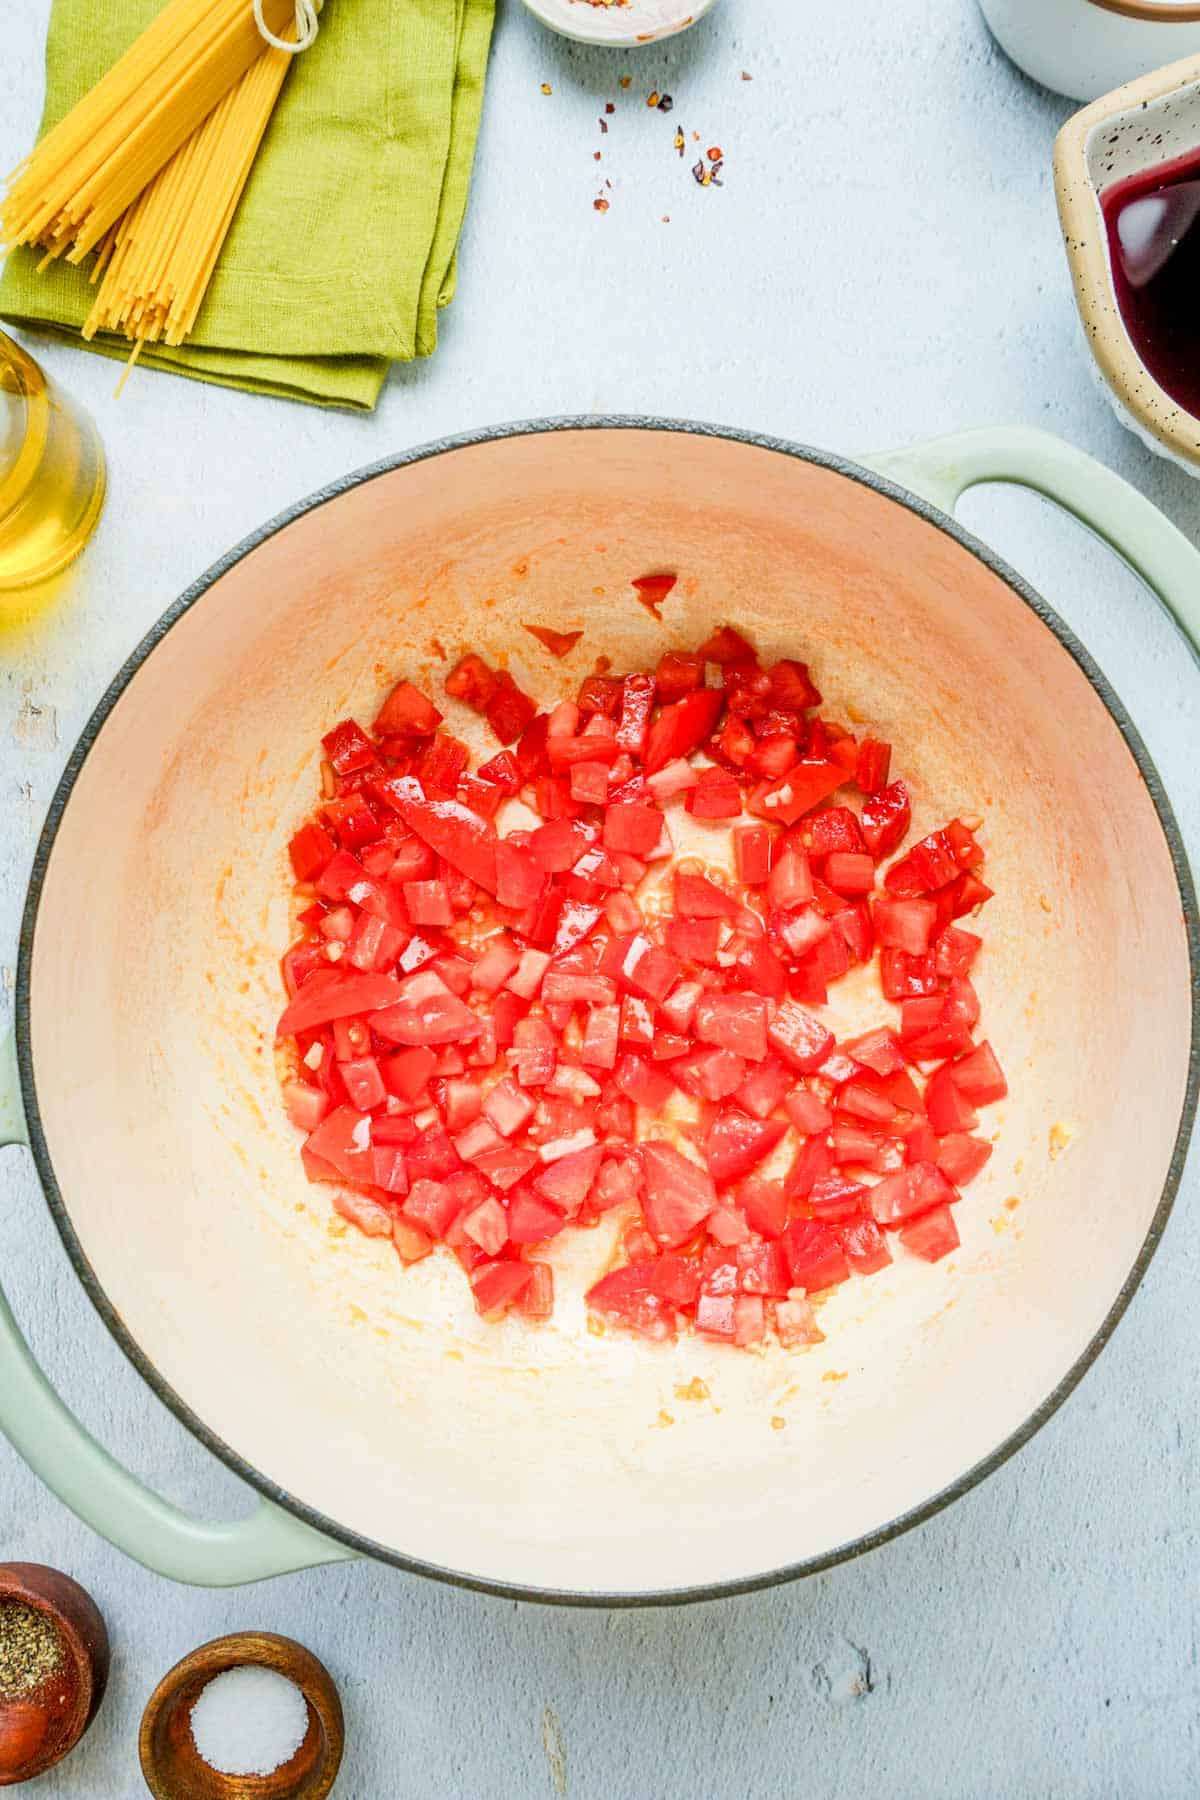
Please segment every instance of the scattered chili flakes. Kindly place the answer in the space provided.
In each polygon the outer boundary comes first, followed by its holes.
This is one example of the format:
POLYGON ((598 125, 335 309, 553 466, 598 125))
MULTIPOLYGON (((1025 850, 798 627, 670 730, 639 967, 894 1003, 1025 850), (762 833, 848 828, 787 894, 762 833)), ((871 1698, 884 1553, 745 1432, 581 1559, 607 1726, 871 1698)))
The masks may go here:
POLYGON ((599 196, 593 200, 593 206, 595 210, 601 213, 606 213, 610 208, 610 203, 605 197, 599 196))
POLYGON ((605 103, 605 111, 607 115, 614 115, 616 108, 614 103, 610 101, 605 103))
POLYGON ((719 163, 723 161, 723 150, 719 147, 711 147, 705 152, 709 161, 719 163))
POLYGON ((751 74, 744 70, 742 70, 740 79, 744 82, 752 81, 753 78, 751 74))
POLYGON ((609 129, 606 119, 602 117, 599 120, 600 129, 603 134, 607 134, 609 129))
POLYGON ((543 82, 541 85, 541 91, 543 95, 550 96, 553 92, 552 86, 547 82, 543 82))
POLYGON ((711 185, 712 177, 701 158, 693 165, 692 173, 698 185, 705 186, 711 185))
POLYGON ((656 90, 652 90, 647 97, 646 104, 648 108, 653 109, 658 108, 660 101, 660 93, 656 90))
POLYGON ((677 129, 674 138, 674 147, 681 158, 685 154, 686 144, 686 140, 682 129, 677 129))
POLYGON ((675 573, 653 573, 634 579, 632 584, 641 603, 649 610, 656 620, 661 620, 661 605, 675 586, 678 578, 675 573))
POLYGON ((626 90, 631 86, 632 76, 627 74, 620 77, 619 84, 622 89, 626 90))
POLYGON ((594 161, 599 162, 603 159, 601 153, 598 149, 593 154, 594 161))
POLYGON ((522 627, 536 639, 553 655, 558 658, 566 656, 578 643, 584 634, 582 629, 565 632, 559 632, 552 629, 526 623, 522 627))

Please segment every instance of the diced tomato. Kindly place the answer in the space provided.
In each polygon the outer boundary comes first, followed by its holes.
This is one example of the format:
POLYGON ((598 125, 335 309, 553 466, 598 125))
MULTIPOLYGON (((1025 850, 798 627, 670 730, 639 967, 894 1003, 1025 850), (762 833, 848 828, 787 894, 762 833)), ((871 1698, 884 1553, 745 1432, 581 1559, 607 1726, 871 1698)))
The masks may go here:
POLYGON ((716 1192, 710 1175, 667 1143, 651 1138, 640 1146, 640 1151, 645 1187, 642 1205, 648 1228, 659 1243, 672 1248, 684 1243, 712 1211, 716 1203, 716 1192))
POLYGON ((374 722, 374 729, 377 735, 423 738, 433 734, 442 721, 443 716, 426 696, 406 679, 395 686, 384 702, 374 722))
POLYGON ((796 1153, 785 1180, 785 1190, 790 1201, 806 1200, 816 1182, 828 1174, 833 1166, 832 1154, 826 1135, 815 1135, 808 1138, 796 1153))
POLYGON ((632 1263, 614 1270, 591 1288, 586 1296, 588 1305, 594 1310, 652 1340, 663 1340, 675 1336, 675 1310, 672 1302, 663 1298, 654 1288, 655 1262, 632 1263))
POLYGON ((884 1236, 873 1218, 864 1215, 844 1222, 837 1227, 837 1233, 850 1266, 857 1273, 865 1276, 879 1271, 892 1262, 891 1252, 884 1236))
POLYGON ((702 1144, 702 1152, 712 1178, 719 1184, 731 1182, 747 1174, 767 1157, 779 1142, 787 1128, 782 1120, 757 1120, 736 1108, 728 1107, 721 1110, 711 1122, 702 1144))
POLYGON ((793 1083, 793 1076, 781 1059, 770 1053, 752 1066, 736 1093, 737 1102, 755 1118, 765 1119, 783 1102, 793 1083))
POLYGON ((372 1055, 363 1058, 342 1062, 340 1071, 351 1105, 361 1112, 369 1112, 384 1104, 387 1094, 378 1063, 372 1055))
POLYGON ((320 875, 335 854, 336 847, 332 838, 320 825, 309 822, 302 826, 289 843, 289 854, 297 881, 310 882, 320 875))
POLYGON ((339 1018, 344 1018, 392 1005, 403 997, 403 984, 392 975, 340 972, 334 969, 315 971, 281 1017, 277 1030, 279 1037, 291 1036, 339 1018))
POLYGON ((517 1301, 533 1279, 532 1265, 522 1261, 495 1261, 482 1263, 469 1275, 476 1307, 481 1315, 490 1316, 504 1312, 517 1301))
POLYGON ((1008 1085, 990 1044, 984 1041, 969 1054, 962 1057, 951 1066, 951 1078, 957 1091, 972 1105, 981 1106, 993 1103, 1008 1096, 1008 1085))
POLYGON ((504 745, 511 745, 520 740, 537 713, 536 703, 521 690, 508 672, 501 670, 494 673, 495 688, 483 710, 488 723, 498 740, 504 745))
POLYGON ((762 886, 767 880, 771 871, 774 840, 767 827, 759 825, 737 827, 733 834, 738 879, 747 886, 762 886))
POLYGON ((891 745, 871 738, 865 738, 859 745, 856 764, 855 776, 856 784, 864 794, 876 794, 886 785, 891 761, 891 745))
MULTIPOLYGON (((747 1060, 759 1061, 766 1056, 768 1047, 768 1008, 766 1000, 757 994, 744 992, 733 994, 704 994, 696 1004, 693 1029, 698 1041, 722 1047, 747 1060)), ((785 1054, 782 1046, 776 1043, 775 1047, 785 1054)))
POLYGON ((791 1066, 804 1074, 820 1067, 833 1045, 833 1035, 820 1021, 795 1002, 789 1000, 781 1002, 768 1028, 768 1038, 771 1045, 791 1066))
POLYGON ((390 1208, 368 1194, 355 1191, 339 1191, 333 1198, 334 1209, 343 1218, 354 1225, 368 1237, 391 1237, 394 1215, 390 1208))
POLYGON ((942 1172, 933 1164, 916 1162, 884 1177, 868 1191, 870 1208, 877 1223, 890 1226, 957 1199, 957 1194, 942 1172))
POLYGON ((655 673, 657 697, 665 704, 671 703, 704 684, 704 671, 702 659, 691 653, 667 652, 661 658, 655 673))
POLYGON ((924 1095, 924 1104, 930 1127, 937 1135, 969 1133, 977 1123, 977 1113, 960 1091, 954 1079, 954 1064, 944 1064, 929 1078, 924 1095))
POLYGON ((832 1229, 816 1220, 796 1219, 789 1224, 782 1235, 781 1242, 792 1286, 800 1287, 810 1293, 840 1284, 849 1278, 850 1270, 841 1242, 832 1229))
POLYGON ((531 1245, 546 1241, 561 1232, 566 1222, 566 1213, 557 1206, 530 1190, 518 1188, 511 1195, 507 1207, 508 1235, 514 1244, 531 1245))
POLYGON ((874 886, 874 864, 869 854, 861 853, 835 852, 826 858, 824 877, 829 886, 838 894, 853 897, 869 894, 874 886))
POLYGON ((737 1187, 737 1199, 751 1228, 764 1238, 775 1239, 781 1236, 788 1219, 788 1199, 782 1183, 752 1174, 745 1178, 737 1187))
POLYGON ((688 791, 685 802, 686 810, 696 818, 710 820, 737 818, 742 812, 741 792, 733 776, 718 768, 709 768, 701 771, 697 784, 688 791))
POLYGON ((992 1145, 980 1138, 960 1133, 951 1133, 942 1137, 936 1148, 935 1158, 938 1168, 954 1186, 960 1189, 972 1180, 986 1164, 992 1153, 992 1145))
POLYGON ((674 901, 676 914, 681 918, 732 919, 737 917, 741 909, 734 896, 706 877, 677 868, 673 876, 674 901))
POLYGON ((614 1080, 622 1093, 635 1104, 658 1112, 675 1090, 675 1084, 669 1076, 637 1054, 630 1051, 621 1057, 615 1068, 614 1080))
POLYGON ((844 773, 837 764, 823 759, 806 759, 799 762, 775 782, 762 784, 754 790, 748 802, 750 810, 770 820, 790 825, 817 806, 843 783, 844 773))
POLYGON ((651 775, 676 758, 687 757, 711 735, 723 706, 723 697, 720 690, 701 687, 664 706, 646 735, 643 763, 646 774, 651 775))
MULTIPOLYGON (((769 1324, 788 1347, 821 1340, 803 1290, 875 1272, 891 1260, 881 1223, 933 1261, 958 1242, 950 1207, 992 1150, 973 1130, 977 1109, 1008 1092, 990 1045, 972 1043, 981 1008, 969 976, 981 939, 953 922, 990 898, 973 829, 956 818, 893 863, 875 894, 876 865, 898 848, 911 823, 908 789, 890 777, 891 745, 813 714, 821 699, 805 664, 786 659, 764 669, 746 638, 726 625, 696 652, 669 652, 651 673, 586 677, 577 696, 541 712, 510 675, 468 653, 446 679, 447 692, 486 716, 506 748, 471 772, 468 751, 421 690, 401 680, 369 732, 348 717, 324 735, 323 797, 289 846, 296 881, 315 887, 281 966, 290 1001, 279 1024, 304 1066, 283 1085, 309 1179, 351 1188, 337 1203, 346 1216, 415 1262, 446 1242, 471 1280, 480 1313, 543 1320, 553 1311, 553 1272, 521 1251, 620 1206, 624 1262, 588 1294, 595 1313, 656 1339, 673 1337, 681 1312, 702 1332, 736 1346, 761 1343, 769 1324), (884 996, 901 1003, 898 1030, 879 1025, 840 1047, 811 1008, 878 947, 884 996), (693 864, 678 865, 663 809, 682 803, 698 820, 736 820, 746 806, 765 823, 735 826, 728 840, 744 900, 693 864), (784 1182, 755 1174, 792 1127, 801 1136, 784 1182), (688 1154, 645 1129, 686 1095, 678 1126, 688 1154), (542 820, 498 831, 504 798, 519 796, 542 820), (852 781, 864 796, 861 815, 830 798, 852 781), (637 893, 656 862, 669 880, 637 893), (705 686, 705 661, 721 666, 721 686, 705 686), (909 1069, 936 1065, 920 1090, 909 1069)), ((574 647, 580 633, 529 630, 556 655, 574 647)), ((673 577, 635 581, 657 605, 673 577)))
POLYGON ((911 806, 908 791, 903 781, 896 781, 869 797, 862 807, 861 826, 868 850, 878 860, 887 855, 899 845, 908 831, 911 820, 911 806))
POLYGON ((320 1088, 298 1081, 288 1081, 283 1084, 283 1095, 288 1118, 293 1125, 307 1134, 313 1133, 329 1110, 329 1096, 320 1088))
POLYGON ((622 852, 643 858, 657 846, 663 827, 663 817, 657 807, 647 804, 623 804, 609 806, 605 814, 603 833, 604 847, 611 852, 622 852))
POLYGON ((948 1205, 942 1205, 901 1226, 898 1234, 901 1240, 913 1254, 926 1261, 935 1262, 959 1247, 961 1241, 955 1221, 948 1205))
POLYGON ((755 664, 757 659, 753 646, 731 626, 725 625, 718 629, 698 648, 696 655, 703 661, 708 661, 723 665, 731 663, 740 664, 755 664))

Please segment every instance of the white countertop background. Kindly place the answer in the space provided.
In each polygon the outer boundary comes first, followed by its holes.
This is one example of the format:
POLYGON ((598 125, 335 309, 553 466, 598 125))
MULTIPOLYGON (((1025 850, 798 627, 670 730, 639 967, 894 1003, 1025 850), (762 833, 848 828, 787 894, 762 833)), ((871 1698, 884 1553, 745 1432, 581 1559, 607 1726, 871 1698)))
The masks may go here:
MULTIPOLYGON (((65 757, 112 672, 177 593, 228 547, 279 509, 352 467, 451 431, 522 417, 603 409, 672 414, 742 425, 847 452, 887 448, 973 424, 1018 421, 1052 428, 1122 470, 1193 536, 1200 525, 1200 491, 1121 430, 1088 377, 1055 220, 1049 167, 1052 135, 1071 107, 1027 83, 994 49, 971 0, 726 0, 686 38, 632 56, 579 49, 547 36, 513 0, 502 1, 459 289, 435 360, 397 371, 374 417, 338 415, 143 372, 114 400, 115 365, 56 344, 33 348, 95 415, 110 455, 110 499, 99 531, 59 607, 0 641, 0 1025, 8 1022, 19 909, 37 832, 65 757), (726 150, 725 189, 699 190, 670 148, 676 123, 726 150), (607 217, 593 212, 599 144, 614 185, 607 217), (643 105, 652 85, 675 96, 669 119, 643 105), (604 140, 596 122, 608 98, 619 102, 604 140)), ((233 1628, 264 1627, 299 1636, 331 1666, 347 1706, 348 1750, 337 1794, 351 1800, 494 1796, 582 1800, 765 1800, 769 1796, 1170 1800, 1200 1787, 1197 1579, 1199 1172, 1195 1155, 1163 1247, 1115 1340, 1069 1404, 1022 1454, 950 1511, 877 1553, 791 1588, 686 1610, 574 1614, 497 1601, 360 1563, 224 1594, 179 1589, 147 1574, 78 1525, 0 1441, 0 1557, 50 1561, 85 1582, 108 1617, 116 1650, 111 1693, 76 1756, 30 1791, 76 1800, 136 1800, 139 1713, 160 1674, 196 1643, 233 1628)), ((1142 588, 1076 526, 1027 496, 999 489, 972 496, 963 514, 1058 606, 1117 684, 1158 762, 1198 860, 1200 676, 1142 588)), ((231 1517, 245 1495, 148 1393, 106 1334, 70 1271, 23 1151, 2 1153, 3 1282, 43 1364, 102 1442, 147 1481, 189 1509, 231 1517)), ((0 167, 24 154, 37 120, 47 0, 5 0, 0 86, 0 167)), ((334 0, 327 28, 352 28, 353 0, 334 0)))

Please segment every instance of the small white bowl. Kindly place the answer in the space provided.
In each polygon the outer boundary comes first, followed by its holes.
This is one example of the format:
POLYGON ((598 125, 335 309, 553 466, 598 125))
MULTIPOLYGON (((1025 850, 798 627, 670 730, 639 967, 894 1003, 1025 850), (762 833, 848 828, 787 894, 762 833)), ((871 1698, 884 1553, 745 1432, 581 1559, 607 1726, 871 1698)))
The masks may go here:
POLYGON ((630 0, 625 4, 597 5, 588 0, 523 0, 526 7, 545 25, 559 34, 583 43, 619 48, 632 48, 656 42, 681 32, 697 22, 710 11, 716 0, 630 0))

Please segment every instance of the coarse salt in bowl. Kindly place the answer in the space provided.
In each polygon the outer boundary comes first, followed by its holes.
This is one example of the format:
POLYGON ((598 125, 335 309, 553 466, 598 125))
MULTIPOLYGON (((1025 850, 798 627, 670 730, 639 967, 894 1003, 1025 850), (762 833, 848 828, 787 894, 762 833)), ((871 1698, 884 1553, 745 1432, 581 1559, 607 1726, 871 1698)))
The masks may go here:
POLYGON ((524 0, 524 4, 544 24, 560 34, 584 43, 625 48, 656 42, 685 30, 710 11, 716 0, 524 0))

